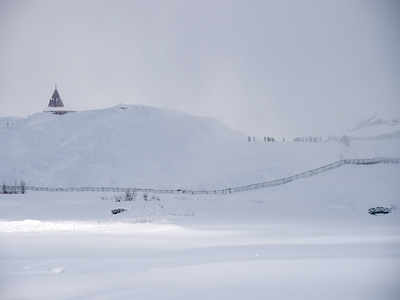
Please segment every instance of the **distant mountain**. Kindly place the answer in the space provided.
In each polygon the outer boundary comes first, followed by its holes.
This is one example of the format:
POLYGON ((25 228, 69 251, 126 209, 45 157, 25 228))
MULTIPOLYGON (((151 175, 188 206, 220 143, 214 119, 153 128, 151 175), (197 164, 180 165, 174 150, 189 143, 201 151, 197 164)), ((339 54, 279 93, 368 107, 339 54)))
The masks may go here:
POLYGON ((396 137, 396 138, 400 136, 400 118, 396 118, 388 119, 380 118, 376 113, 374 115, 360 122, 354 127, 350 130, 350 134, 354 136, 373 139, 372 138, 382 139, 396 137))

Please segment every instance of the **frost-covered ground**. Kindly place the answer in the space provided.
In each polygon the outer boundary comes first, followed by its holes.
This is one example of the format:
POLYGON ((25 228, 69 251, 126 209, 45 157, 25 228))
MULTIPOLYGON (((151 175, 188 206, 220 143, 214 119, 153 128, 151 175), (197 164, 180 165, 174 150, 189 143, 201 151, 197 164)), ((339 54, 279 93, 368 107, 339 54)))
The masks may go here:
MULTIPOLYGON (((137 194, 134 200, 115 202, 124 194, 102 193, 61 193, 29 192, 24 195, 0 195, 0 299, 308 299, 400 299, 400 164, 383 164, 366 166, 347 165, 313 177, 298 180, 285 185, 249 192, 216 196, 167 195, 137 194), (376 206, 396 207, 386 216, 370 216, 367 209, 376 206), (113 208, 125 208, 126 212, 116 215, 110 214, 113 208)), ((0 127, 0 138, 3 142, 0 148, 0 179, 9 183, 22 178, 32 185, 58 186, 91 185, 212 188, 251 183, 287 176, 344 158, 400 157, 400 142, 395 121, 390 122, 384 139, 351 140, 348 146, 335 142, 311 144, 301 143, 246 143, 246 137, 231 131, 214 121, 156 109, 132 106, 122 111, 119 107, 104 110, 83 112, 62 116, 37 114, 25 119, 14 119, 11 126, 0 127)), ((385 125, 385 121, 372 119, 358 126, 358 131, 385 125)), ((357 129, 350 134, 357 136, 357 129)))
POLYGON ((1 279, 2 285, 1 289, 2 299, 203 299, 264 299, 270 297, 279 299, 399 299, 399 240, 395 238, 385 238, 368 237, 364 239, 341 236, 331 239, 302 235, 292 239, 285 236, 277 236, 271 240, 268 225, 261 229, 248 228, 239 232, 219 229, 195 230, 180 228, 170 228, 157 233, 136 231, 133 225, 131 234, 125 235, 74 233, 20 234, 6 237, 6 242, 2 242, 1 279))
POLYGON ((400 205, 399 167, 395 165, 349 166, 318 176, 294 182, 283 186, 251 192, 219 196, 157 195, 146 202, 139 193, 134 201, 114 202, 120 194, 82 193, 49 193, 31 192, 25 195, 1 195, 0 208, 1 213, 0 232, 1 296, 5 299, 220 299, 267 298, 288 299, 398 299, 400 288, 398 281, 400 273, 400 221, 398 209, 385 216, 371 216, 366 212, 369 207, 379 205, 400 205), (110 210, 117 207, 126 208, 126 212, 112 216, 110 210))

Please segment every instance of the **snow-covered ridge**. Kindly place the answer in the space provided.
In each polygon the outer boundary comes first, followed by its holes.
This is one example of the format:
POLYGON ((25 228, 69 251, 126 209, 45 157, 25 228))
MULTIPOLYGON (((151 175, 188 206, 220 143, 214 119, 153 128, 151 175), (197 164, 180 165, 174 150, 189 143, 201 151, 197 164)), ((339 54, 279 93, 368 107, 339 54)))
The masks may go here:
POLYGON ((370 117, 360 122, 354 127, 348 133, 356 138, 381 139, 386 139, 394 137, 400 137, 400 118, 382 118, 377 116, 379 115, 375 114, 370 117))
POLYGON ((358 130, 364 128, 380 125, 395 126, 400 126, 400 118, 387 119, 379 118, 376 114, 367 119, 362 121, 355 126, 352 130, 353 131, 358 130))
POLYGON ((16 181, 24 180, 28 185, 39 186, 135 186, 165 188, 215 189, 219 187, 240 186, 289 176, 305 170, 313 169, 337 160, 349 158, 384 157, 400 157, 399 139, 382 142, 352 142, 350 147, 334 143, 317 143, 313 145, 301 143, 247 143, 247 137, 226 127, 221 123, 210 118, 198 117, 175 111, 144 106, 128 105, 119 105, 111 108, 76 112, 63 115, 55 115, 48 113, 38 113, 22 119, 16 119, 14 128, 0 128, 0 138, 2 142, 0 149, 0 183, 12 184, 16 181))

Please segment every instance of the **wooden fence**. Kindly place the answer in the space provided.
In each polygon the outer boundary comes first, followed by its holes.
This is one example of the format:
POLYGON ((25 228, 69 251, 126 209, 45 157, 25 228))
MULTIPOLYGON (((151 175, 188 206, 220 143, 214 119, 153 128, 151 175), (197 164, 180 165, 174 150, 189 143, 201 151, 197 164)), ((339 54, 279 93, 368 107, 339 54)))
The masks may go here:
MULTIPOLYGON (((218 195, 242 192, 282 185, 297 180, 314 176, 340 167, 346 165, 362 165, 385 164, 400 164, 400 158, 371 158, 369 159, 345 159, 334 162, 315 169, 310 170, 290 176, 288 177, 246 185, 210 190, 176 189, 162 189, 152 188, 130 187, 56 187, 34 186, 27 185, 23 187, 25 191, 65 192, 134 192, 139 192, 161 194, 190 194, 194 195, 205 194, 214 194, 218 195)), ((18 185, 3 185, 3 189, 17 191, 21 191, 22 187, 18 185)))

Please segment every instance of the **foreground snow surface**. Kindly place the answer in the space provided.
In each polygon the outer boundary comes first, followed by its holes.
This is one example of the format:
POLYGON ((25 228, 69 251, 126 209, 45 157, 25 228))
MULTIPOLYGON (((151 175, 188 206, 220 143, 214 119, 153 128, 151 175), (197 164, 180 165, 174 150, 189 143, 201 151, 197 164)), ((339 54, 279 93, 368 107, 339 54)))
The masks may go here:
POLYGON ((115 201, 122 194, 82 193, 49 193, 33 192, 23 195, 0 195, 0 299, 250 299, 398 299, 400 294, 400 221, 398 208, 386 216, 370 216, 367 211, 372 206, 400 206, 400 188, 398 184, 400 169, 399 165, 376 165, 367 167, 347 166, 319 176, 293 182, 284 186, 251 192, 219 196, 148 195, 146 202, 141 193, 132 201, 115 201), (124 213, 112 215, 110 210, 119 207, 127 209, 124 213))
POLYGON ((397 299, 400 292, 398 283, 400 264, 399 238, 383 240, 351 238, 344 243, 340 235, 328 243, 318 236, 308 243, 282 238, 272 243, 268 241, 268 230, 249 229, 238 232, 218 229, 179 231, 167 231, 162 234, 136 235, 109 235, 56 233, 46 234, 21 234, 10 236, 2 236, 1 267, 1 299, 232 299, 339 299, 397 299))

